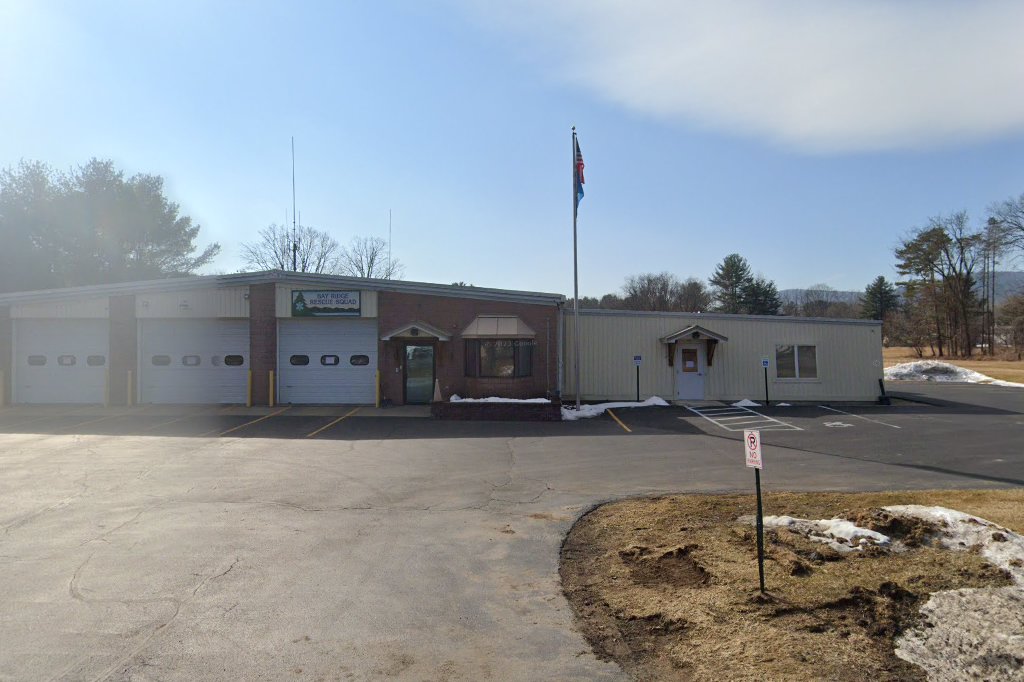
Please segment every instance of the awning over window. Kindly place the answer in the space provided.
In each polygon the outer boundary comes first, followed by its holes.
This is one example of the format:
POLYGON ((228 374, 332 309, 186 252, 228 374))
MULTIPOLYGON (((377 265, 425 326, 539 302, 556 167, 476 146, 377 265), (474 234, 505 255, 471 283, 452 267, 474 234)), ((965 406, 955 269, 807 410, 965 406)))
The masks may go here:
POLYGON ((521 338, 535 338, 535 332, 520 319, 514 316, 480 315, 469 324, 462 333, 462 337, 467 339, 494 338, 512 339, 521 338))
POLYGON ((439 329, 423 322, 419 321, 415 321, 392 331, 382 336, 380 340, 387 341, 397 338, 435 338, 440 341, 449 341, 451 336, 439 329))
POLYGON ((661 342, 671 344, 679 341, 696 340, 711 340, 721 342, 729 340, 724 336, 710 331, 698 325, 691 325, 687 327, 660 339, 661 342))

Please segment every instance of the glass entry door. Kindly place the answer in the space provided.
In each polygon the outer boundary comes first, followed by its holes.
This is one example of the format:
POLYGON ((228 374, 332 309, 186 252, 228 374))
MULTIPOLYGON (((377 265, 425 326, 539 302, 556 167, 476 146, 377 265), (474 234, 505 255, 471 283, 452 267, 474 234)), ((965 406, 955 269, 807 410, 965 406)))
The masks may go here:
POLYGON ((426 404, 431 402, 433 396, 435 377, 435 350, 433 345, 423 344, 406 344, 405 349, 404 378, 405 388, 405 404, 426 404))

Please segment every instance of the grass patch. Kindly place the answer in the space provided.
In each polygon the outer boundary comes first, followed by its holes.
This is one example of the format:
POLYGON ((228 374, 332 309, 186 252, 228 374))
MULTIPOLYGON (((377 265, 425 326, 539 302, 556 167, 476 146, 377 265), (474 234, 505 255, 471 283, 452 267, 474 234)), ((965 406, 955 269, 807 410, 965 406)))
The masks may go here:
POLYGON ((894 656, 894 638, 918 621, 918 609, 936 590, 1009 585, 1008 574, 987 564, 977 553, 947 551, 928 544, 929 529, 913 523, 895 527, 877 508, 894 504, 941 505, 976 515, 1020 532, 1024 527, 1024 490, 841 494, 837 493, 771 493, 765 497, 765 513, 813 519, 840 517, 861 521, 908 540, 907 552, 858 552, 842 554, 783 529, 766 531, 766 598, 758 592, 754 527, 736 520, 755 511, 753 495, 691 495, 627 500, 602 506, 578 520, 563 545, 560 569, 563 587, 584 633, 599 656, 616 661, 636 679, 759 680, 763 679, 902 680, 925 679, 923 670, 894 656))
POLYGON ((883 348, 883 361, 886 368, 897 364, 925 359, 942 361, 981 373, 995 379, 1020 383, 1024 383, 1024 360, 1018 360, 1015 354, 1006 354, 993 358, 986 356, 979 356, 968 359, 943 357, 933 357, 926 351, 924 358, 918 358, 913 349, 908 347, 883 348))

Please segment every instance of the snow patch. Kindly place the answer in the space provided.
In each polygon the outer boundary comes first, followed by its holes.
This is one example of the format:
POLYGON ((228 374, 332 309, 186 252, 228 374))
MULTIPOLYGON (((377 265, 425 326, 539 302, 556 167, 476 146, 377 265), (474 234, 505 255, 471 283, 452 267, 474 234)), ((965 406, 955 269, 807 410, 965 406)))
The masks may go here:
POLYGON ((1024 387, 1024 384, 998 380, 975 371, 944 362, 932 360, 923 360, 919 361, 897 364, 884 370, 884 379, 892 381, 923 381, 973 383, 978 383, 1002 386, 1019 387, 1024 387))
MULTIPOLYGON (((786 528, 807 537, 811 541, 826 544, 840 553, 860 551, 869 546, 889 547, 892 543, 891 538, 875 531, 857 526, 853 523, 844 519, 810 520, 786 516, 764 516, 764 527, 786 528)), ((743 516, 740 521, 753 521, 754 517, 743 516)))
POLYGON ((791 406, 791 404, 783 402, 784 403, 778 403, 777 402, 776 407, 787 407, 791 406))
POLYGON ((732 404, 732 406, 737 407, 760 407, 760 404, 748 399, 744 399, 732 404))
POLYGON ((587 404, 581 405, 579 410, 563 406, 562 409, 562 420, 571 421, 598 416, 602 414, 608 409, 613 408, 617 409, 624 408, 646 407, 653 406, 667 406, 668 402, 656 396, 641 402, 611 402, 591 405, 587 404))
POLYGON ((457 403, 457 402, 480 403, 516 403, 539 404, 547 404, 551 402, 549 399, 542 398, 526 399, 516 399, 496 397, 478 398, 463 398, 456 394, 453 394, 450 399, 450 402, 457 403))

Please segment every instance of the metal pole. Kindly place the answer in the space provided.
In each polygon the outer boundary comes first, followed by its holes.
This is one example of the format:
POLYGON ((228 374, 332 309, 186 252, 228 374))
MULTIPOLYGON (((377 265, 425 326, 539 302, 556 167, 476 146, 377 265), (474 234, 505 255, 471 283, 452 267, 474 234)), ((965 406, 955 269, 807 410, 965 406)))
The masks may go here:
POLYGON ((576 184, 577 180, 576 153, 576 128, 572 126, 572 169, 573 175, 572 190, 573 212, 573 243, 574 277, 574 363, 576 398, 576 409, 579 410, 581 405, 580 364, 579 312, 578 283, 577 228, 578 201, 576 184))
POLYGON ((295 170, 295 154, 294 135, 291 139, 292 165, 292 179, 293 201, 293 212, 292 255, 292 270, 297 272, 297 238, 296 221, 297 217, 296 206, 296 193, 295 170))
POLYGON ((640 367, 638 364, 636 367, 636 401, 639 402, 640 400, 640 367))
POLYGON ((760 475, 760 469, 755 468, 755 479, 757 502, 757 540, 758 562, 760 592, 765 593, 764 560, 763 529, 763 514, 760 475))
POLYGON ((768 369, 764 367, 764 376, 765 398, 765 402, 766 406, 770 406, 769 400, 768 387, 768 369))

